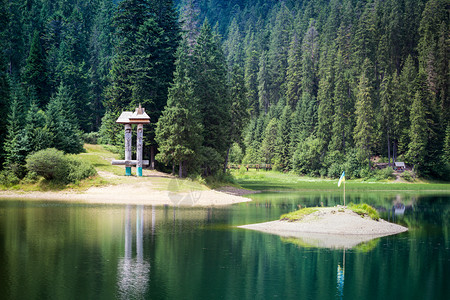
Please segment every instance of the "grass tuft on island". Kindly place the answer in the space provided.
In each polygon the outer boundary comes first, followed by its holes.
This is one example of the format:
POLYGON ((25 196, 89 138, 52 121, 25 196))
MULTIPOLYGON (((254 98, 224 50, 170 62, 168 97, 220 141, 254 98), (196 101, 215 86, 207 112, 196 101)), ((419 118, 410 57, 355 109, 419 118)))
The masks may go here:
MULTIPOLYGON (((359 204, 355 204, 351 203, 346 207, 362 217, 369 216, 373 220, 378 221, 380 218, 379 214, 376 209, 369 205, 365 203, 359 204)), ((320 210, 320 207, 307 207, 296 211, 281 215, 279 220, 293 222, 302 220, 304 217, 320 210)), ((342 207, 341 210, 344 211, 344 207, 342 207)))
POLYGON ((306 216, 318 211, 320 209, 317 207, 306 207, 308 208, 303 208, 299 210, 285 214, 281 215, 280 220, 284 220, 286 221, 293 222, 301 220, 306 216))
POLYGON ((380 218, 379 214, 376 210, 376 209, 369 205, 365 203, 357 204, 350 203, 347 208, 360 215, 363 217, 368 216, 372 219, 378 221, 380 218))

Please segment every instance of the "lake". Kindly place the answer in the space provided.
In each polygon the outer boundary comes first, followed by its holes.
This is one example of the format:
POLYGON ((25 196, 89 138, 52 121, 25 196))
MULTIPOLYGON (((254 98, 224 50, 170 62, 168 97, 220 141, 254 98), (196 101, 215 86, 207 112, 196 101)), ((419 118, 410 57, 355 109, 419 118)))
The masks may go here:
POLYGON ((316 248, 303 241, 239 229, 234 226, 278 219, 281 214, 295 210, 300 206, 333 206, 342 202, 342 195, 329 192, 280 192, 251 195, 253 202, 218 208, 175 208, 171 207, 94 205, 31 201, 0 201, 0 294, 2 299, 396 299, 448 299, 450 292, 450 195, 405 192, 347 193, 347 202, 366 202, 377 208, 383 218, 408 227, 410 232, 376 239, 351 249, 316 248))

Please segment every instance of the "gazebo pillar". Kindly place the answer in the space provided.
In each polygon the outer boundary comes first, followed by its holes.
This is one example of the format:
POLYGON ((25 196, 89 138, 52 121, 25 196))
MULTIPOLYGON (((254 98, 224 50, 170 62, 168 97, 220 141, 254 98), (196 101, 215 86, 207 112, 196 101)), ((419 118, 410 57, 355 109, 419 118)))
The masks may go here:
POLYGON ((131 176, 131 166, 136 165, 137 169, 137 176, 142 176, 142 169, 143 165, 149 165, 149 160, 143 160, 143 125, 150 123, 150 117, 145 113, 145 109, 140 106, 133 112, 124 111, 119 117, 115 123, 124 124, 125 128, 125 160, 113 160, 112 163, 114 165, 125 165, 126 169, 126 176, 131 176), (137 124, 137 137, 136 160, 132 160, 132 124, 137 124))
MULTIPOLYGON (((132 128, 131 124, 125 124, 125 161, 131 161, 132 159, 132 128)), ((131 176, 131 165, 126 164, 125 167, 126 172, 126 176, 131 176)))
POLYGON ((137 170, 137 176, 142 176, 143 158, 143 124, 137 124, 137 143, 136 154, 137 166, 136 164, 137 170))

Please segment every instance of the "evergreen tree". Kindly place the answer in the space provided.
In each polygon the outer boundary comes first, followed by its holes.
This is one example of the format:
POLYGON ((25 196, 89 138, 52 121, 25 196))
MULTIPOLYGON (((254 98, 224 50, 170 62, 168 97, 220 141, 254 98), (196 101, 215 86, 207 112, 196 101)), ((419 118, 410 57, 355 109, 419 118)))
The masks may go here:
POLYGON ((323 144, 324 150, 327 148, 331 140, 332 127, 333 123, 333 89, 332 74, 327 74, 319 81, 318 97, 317 99, 319 103, 318 110, 318 121, 317 136, 323 144))
POLYGON ((193 63, 192 50, 189 44, 187 35, 184 35, 176 54, 174 81, 169 90, 167 106, 157 124, 155 139, 159 146, 159 152, 156 156, 157 160, 165 164, 171 164, 175 172, 175 165, 179 165, 179 176, 182 177, 189 173, 199 170, 198 165, 202 163, 200 156, 203 139, 203 130, 201 116, 199 112, 199 101, 193 92, 194 82, 192 78, 193 71, 192 68, 193 63))
POLYGON ((351 100, 351 96, 349 93, 350 89, 350 85, 346 79, 345 61, 342 53, 339 49, 337 56, 335 70, 335 83, 333 96, 334 110, 331 142, 329 147, 331 151, 336 150, 341 151, 345 154, 346 150, 351 144, 352 137, 351 132, 353 128, 353 122, 352 117, 354 109, 351 100))
POLYGON ((448 164, 450 164, 450 123, 447 127, 445 135, 443 157, 443 161, 447 163, 448 164))
POLYGON ((425 107, 423 104, 423 99, 420 91, 417 91, 415 95, 411 110, 410 117, 411 126, 410 131, 410 138, 409 149, 407 155, 408 161, 413 164, 416 171, 420 171, 426 153, 427 147, 427 132, 428 128, 425 116, 425 107))
POLYGON ((311 96, 317 96, 318 78, 319 47, 318 43, 319 39, 318 33, 315 27, 315 22, 316 21, 312 20, 306 33, 302 43, 302 70, 301 83, 303 94, 307 93, 311 96))
MULTIPOLYGON (((229 132, 230 139, 232 143, 242 144, 242 134, 247 123, 249 116, 248 110, 247 93, 245 87, 243 72, 237 65, 235 65, 230 75, 230 81, 228 85, 230 90, 231 106, 231 125, 229 129, 230 133, 229 132)), ((230 147, 227 151, 227 154, 225 163, 224 168, 227 168, 228 158, 230 147)))
POLYGON ((199 31, 199 16, 200 12, 195 0, 186 0, 181 10, 180 17, 180 22, 182 27, 182 31, 184 34, 188 45, 190 49, 193 49, 196 43, 198 37, 199 31))
POLYGON ((264 136, 264 138, 261 145, 261 149, 263 161, 268 164, 278 163, 273 160, 277 146, 278 127, 278 123, 276 118, 272 118, 264 131, 263 138, 264 136))
POLYGON ((111 1, 107 0, 102 0, 93 21, 92 30, 89 40, 89 51, 90 55, 89 60, 89 106, 92 113, 90 117, 94 131, 98 130, 101 124, 101 119, 105 112, 103 103, 104 92, 108 83, 108 77, 111 65, 113 45, 113 35, 114 29, 112 25, 113 12, 115 7, 111 1))
POLYGON ((38 31, 35 31, 33 37, 27 61, 24 71, 23 78, 27 86, 29 91, 29 95, 35 93, 38 99, 40 107, 43 107, 47 104, 49 96, 49 90, 47 74, 45 64, 45 59, 40 40, 40 35, 38 31))
POLYGON ((166 164, 179 165, 179 177, 182 178, 187 174, 188 162, 192 168, 193 162, 198 162, 197 156, 202 142, 202 135, 201 137, 202 128, 201 124, 197 122, 198 118, 192 111, 177 105, 167 107, 163 113, 157 124, 156 131, 156 140, 158 143, 160 152, 156 155, 156 159, 166 164))
POLYGON ((382 129, 383 134, 385 134, 386 140, 388 159, 388 165, 391 166, 391 141, 393 133, 393 118, 394 114, 393 107, 393 102, 395 101, 393 98, 393 90, 392 81, 391 77, 388 75, 384 77, 382 84, 380 96, 381 100, 380 107, 380 125, 382 129))
POLYGON ((77 121, 74 113, 75 109, 72 98, 67 88, 62 82, 55 97, 51 98, 46 111, 46 127, 49 133, 52 137, 52 145, 47 146, 61 150, 67 153, 79 153, 83 151, 83 146, 77 121))
POLYGON ((263 110, 265 114, 267 114, 270 106, 269 91, 269 86, 267 64, 267 58, 265 50, 260 57, 259 62, 259 69, 257 78, 258 84, 258 89, 259 107, 263 110))
MULTIPOLYGON (((7 66, 6 59, 4 54, 6 49, 5 45, 7 44, 7 26, 9 22, 8 1, 2 0, 0 2, 0 115, 5 117, 0 118, 0 149, 3 150, 6 136, 8 122, 6 117, 8 113, 10 105, 10 90, 9 83, 6 70, 8 69, 7 66)), ((0 151, 0 169, 4 168, 3 167, 5 157, 4 156, 4 151, 0 151)))
POLYGON ((300 43, 298 35, 294 33, 290 46, 288 56, 288 65, 286 79, 287 90, 286 95, 287 100, 292 109, 296 109, 295 108, 301 96, 302 70, 301 50, 300 43))
POLYGON ((199 99, 201 117, 204 130, 203 136, 204 136, 203 148, 204 156, 204 174, 208 175, 217 171, 219 166, 224 163, 226 151, 231 144, 229 130, 231 123, 231 103, 227 87, 225 61, 221 47, 207 20, 206 20, 201 29, 193 54, 193 64, 195 67, 193 74, 194 86, 194 93, 199 99))
POLYGON ((399 96, 398 101, 394 102, 396 106, 395 122, 396 134, 398 141, 398 149, 402 152, 406 152, 408 147, 409 141, 410 120, 409 115, 413 100, 415 96, 416 86, 415 87, 417 73, 415 65, 410 54, 405 61, 403 68, 399 77, 399 96))
POLYGON ((244 73, 245 86, 247 94, 247 100, 250 113, 252 117, 256 117, 259 113, 258 83, 257 79, 259 59, 254 39, 254 34, 249 30, 245 38, 247 47, 246 51, 245 62, 245 75, 244 73))
POLYGON ((18 146, 20 138, 21 125, 20 120, 20 101, 16 95, 12 97, 7 120, 8 124, 6 130, 6 134, 5 141, 3 146, 4 158, 5 159, 4 166, 8 169, 12 171, 16 176, 21 177, 24 175, 24 171, 23 164, 25 157, 21 156, 19 150, 18 146))
POLYGON ((371 84, 369 81, 368 74, 370 71, 370 61, 366 58, 363 68, 358 87, 357 99, 355 107, 356 121, 356 125, 354 132, 355 143, 358 150, 358 154, 360 161, 368 161, 369 169, 371 166, 370 159, 374 142, 374 131, 373 108, 371 84))
POLYGON ((268 72, 270 79, 268 87, 269 89, 269 94, 268 94, 270 103, 277 104, 279 99, 286 94, 286 72, 288 64, 287 60, 288 56, 289 46, 293 20, 292 19, 291 13, 283 1, 276 15, 276 16, 270 38, 270 42, 268 54, 268 72))
POLYGON ((280 170, 288 170, 290 167, 290 163, 291 155, 290 148, 291 126, 291 118, 292 112, 289 105, 286 105, 283 110, 282 114, 278 122, 277 134, 276 139, 276 150, 275 148, 276 161, 280 170))
POLYGON ((150 145, 154 145, 154 127, 167 101, 167 91, 173 77, 175 54, 179 39, 179 29, 172 1, 168 0, 163 1, 127 0, 119 3, 114 19, 117 39, 116 54, 112 63, 112 83, 108 90, 108 99, 105 103, 107 110, 111 111, 110 117, 125 109, 133 109, 140 103, 146 108, 152 121, 152 125, 145 132, 145 138, 150 145))

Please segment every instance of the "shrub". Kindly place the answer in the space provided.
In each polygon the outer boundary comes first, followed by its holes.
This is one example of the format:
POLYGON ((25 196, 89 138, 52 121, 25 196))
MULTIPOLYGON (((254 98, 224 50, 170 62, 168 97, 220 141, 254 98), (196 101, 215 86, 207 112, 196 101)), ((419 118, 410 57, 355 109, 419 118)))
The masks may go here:
POLYGON ((402 175, 402 178, 407 181, 411 182, 414 181, 414 177, 413 179, 411 172, 407 171, 404 171, 402 175))
POLYGON ((88 133, 84 133, 82 136, 82 139, 84 143, 93 144, 97 144, 100 137, 99 133, 97 132, 92 132, 88 133))
POLYGON ((26 176, 22 179, 22 183, 28 184, 32 184, 38 181, 38 177, 37 173, 33 172, 34 171, 29 171, 26 176))
POLYGON ((390 179, 394 179, 395 177, 393 174, 394 172, 392 168, 393 167, 386 167, 386 168, 379 170, 378 169, 375 173, 375 177, 377 180, 390 179))
POLYGON ((6 187, 10 187, 16 185, 20 182, 20 180, 12 171, 6 170, 4 170, 0 172, 0 184, 6 187))
POLYGON ((47 180, 52 180, 64 183, 76 182, 83 179, 96 174, 96 170, 89 162, 83 161, 73 156, 64 155, 62 151, 57 150, 53 148, 49 148, 37 152, 28 156, 26 160, 27 164, 26 165, 29 172, 33 172, 38 175, 43 177, 47 180))
POLYGON ((333 178, 339 178, 342 173, 343 168, 340 164, 336 163, 332 163, 330 167, 328 169, 328 177, 333 178))
POLYGON ((34 172, 38 175, 42 176, 49 181, 54 179, 63 181, 67 178, 68 172, 68 168, 65 157, 63 152, 54 148, 49 148, 34 153, 27 156, 26 161, 26 167, 30 172, 34 172))
POLYGON ((86 161, 81 160, 73 156, 66 156, 66 161, 68 165, 68 169, 69 169, 67 177, 67 182, 71 182, 74 183, 86 178, 96 175, 97 173, 95 169, 92 164, 86 161))

